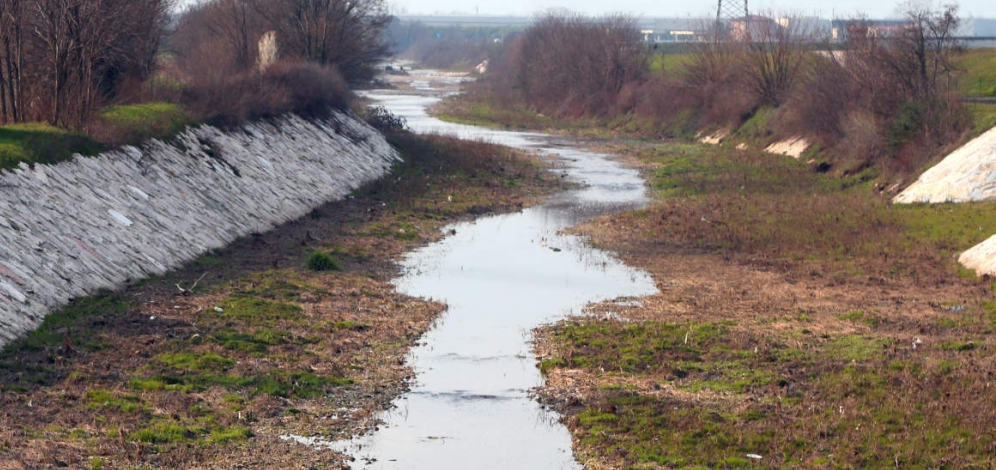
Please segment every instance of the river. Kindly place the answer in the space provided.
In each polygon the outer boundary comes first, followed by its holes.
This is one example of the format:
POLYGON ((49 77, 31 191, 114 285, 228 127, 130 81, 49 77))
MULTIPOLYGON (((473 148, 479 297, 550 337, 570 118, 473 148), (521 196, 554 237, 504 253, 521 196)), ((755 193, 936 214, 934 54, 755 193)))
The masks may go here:
POLYGON ((571 453, 571 437, 554 412, 544 409, 528 392, 543 383, 531 347, 531 331, 538 326, 580 313, 588 303, 610 299, 628 300, 656 292, 649 275, 626 266, 610 254, 587 246, 582 239, 559 232, 597 214, 641 207, 647 202, 645 185, 637 171, 623 166, 606 155, 585 151, 568 139, 533 133, 509 132, 443 122, 428 115, 426 110, 458 80, 424 78, 413 83, 413 90, 370 91, 365 96, 405 119, 414 132, 443 134, 506 145, 557 157, 557 169, 584 186, 552 197, 548 203, 513 214, 490 216, 445 228, 453 235, 408 255, 402 264, 402 276, 394 281, 401 293, 445 302, 449 308, 412 351, 409 360, 417 374, 410 391, 396 400, 377 431, 348 442, 324 442, 298 437, 300 442, 331 447, 355 457, 354 469, 581 469, 571 453))

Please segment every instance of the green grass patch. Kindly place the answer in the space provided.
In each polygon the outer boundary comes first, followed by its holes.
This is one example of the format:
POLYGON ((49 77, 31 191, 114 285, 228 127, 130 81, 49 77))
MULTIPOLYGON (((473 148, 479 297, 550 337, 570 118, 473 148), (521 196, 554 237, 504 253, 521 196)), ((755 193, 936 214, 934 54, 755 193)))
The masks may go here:
POLYGON ((329 253, 324 251, 313 251, 306 261, 306 266, 309 270, 318 272, 337 271, 341 271, 342 269, 340 262, 329 253))
POLYGON ((231 426, 230 427, 213 430, 208 437, 208 441, 213 444, 223 444, 234 441, 241 441, 253 437, 252 431, 247 427, 239 425, 231 426))
POLYGON ((495 128, 522 130, 527 129, 538 129, 556 127, 557 121, 521 107, 494 106, 488 102, 480 101, 467 101, 459 97, 449 99, 446 112, 437 116, 441 120, 449 122, 495 128))
POLYGON ((733 151, 722 147, 667 143, 637 149, 639 157, 649 165, 650 183, 662 202, 644 213, 641 221, 627 220, 634 215, 620 215, 620 220, 642 227, 639 231, 656 242, 727 253, 737 256, 773 258, 794 262, 810 262, 831 271, 830 276, 863 277, 923 276, 927 273, 949 275, 958 271, 955 254, 965 250, 996 233, 996 202, 924 205, 893 205, 873 187, 879 172, 869 169, 842 177, 815 173, 803 162, 750 151, 733 151))
POLYGON ((103 109, 98 114, 101 129, 95 130, 95 134, 115 145, 128 144, 137 144, 150 138, 165 139, 172 137, 182 131, 187 126, 196 123, 181 106, 170 103, 144 103, 140 104, 115 106, 103 109))
POLYGON ((45 123, 25 123, 0 126, 0 169, 15 168, 21 162, 32 164, 37 163, 50 164, 68 160, 76 153, 88 156, 96 155, 105 149, 103 145, 83 134, 70 132, 45 123))
POLYGON ((368 324, 349 320, 342 320, 334 323, 334 328, 338 330, 365 331, 372 327, 368 324))
POLYGON ((166 353, 160 354, 155 357, 156 360, 171 368, 197 372, 200 371, 223 371, 235 364, 235 360, 210 352, 205 352, 201 353, 197 352, 184 351, 175 353, 166 353))
POLYGON ((850 335, 837 338, 830 342, 826 349, 833 358, 846 361, 857 361, 862 362, 867 361, 881 357, 885 348, 892 342, 885 339, 859 335, 850 335))
POLYGON ((302 308, 297 304, 273 301, 261 298, 251 297, 234 297, 221 305, 223 312, 219 313, 225 317, 244 321, 248 324, 260 327, 274 327, 283 322, 298 323, 305 319, 302 308))
POLYGON ((872 328, 877 327, 881 321, 878 317, 871 315, 867 315, 862 311, 858 310, 837 316, 842 320, 849 321, 856 324, 863 324, 872 328))
POLYGON ((161 444, 178 443, 190 440, 195 440, 208 431, 199 427, 188 427, 178 423, 162 421, 155 421, 149 426, 134 432, 128 436, 130 440, 152 444, 161 444))
POLYGON ((107 346, 95 333, 96 331, 90 324, 97 318, 123 314, 131 308, 130 302, 116 294, 105 291, 93 296, 77 299, 71 304, 56 312, 47 315, 40 326, 23 337, 8 344, 0 353, 0 369, 6 364, 13 366, 12 362, 20 362, 19 355, 31 352, 43 352, 70 344, 88 351, 97 351, 107 346))
POLYGON ((299 272, 287 269, 269 270, 251 274, 239 279, 217 287, 214 291, 228 292, 237 297, 254 297, 266 300, 283 302, 296 300, 300 295, 307 293, 320 298, 324 292, 308 284, 299 272))
POLYGON ((86 395, 89 408, 114 408, 126 413, 132 413, 142 410, 142 406, 138 396, 131 394, 117 394, 109 390, 103 389, 89 390, 86 395))
POLYGON ((967 50, 957 58, 957 66, 962 70, 957 81, 957 89, 962 96, 977 97, 996 97, 996 49, 988 48, 967 50))
POLYGON ((662 73, 667 76, 678 76, 683 74, 694 58, 693 54, 685 53, 662 53, 660 54, 653 54, 648 57, 647 62, 648 71, 652 73, 662 73))
POLYGON ((132 378, 127 383, 128 388, 139 391, 151 391, 164 390, 179 391, 183 393, 190 393, 194 387, 186 383, 181 379, 176 377, 165 375, 157 375, 150 378, 132 378))
POLYGON ((270 347, 288 343, 289 341, 289 334, 285 332, 266 328, 250 333, 241 333, 229 328, 225 328, 212 334, 213 341, 227 349, 245 353, 266 353, 270 347))
POLYGON ((263 394, 285 398, 312 398, 326 395, 341 387, 353 384, 353 380, 347 378, 316 374, 311 372, 280 370, 273 370, 257 376, 247 376, 222 372, 189 372, 170 374, 159 374, 150 378, 133 378, 129 383, 134 389, 179 390, 183 392, 203 391, 215 387, 255 396, 263 394))
POLYGON ((972 103, 967 103, 966 106, 972 119, 973 125, 973 130, 976 135, 980 135, 993 128, 996 127, 996 104, 972 103))
POLYGON ((675 366, 674 361, 701 361, 712 345, 721 340, 728 334, 729 325, 712 323, 696 324, 687 324, 652 322, 625 324, 609 322, 578 322, 565 324, 557 330, 555 341, 572 345, 574 353, 569 357, 555 359, 547 364, 547 368, 555 366, 572 367, 596 370, 615 370, 627 372, 646 372, 666 370, 675 366))
MULTIPOLYGON (((590 407, 577 416, 581 447, 597 448, 601 453, 622 459, 630 464, 625 468, 730 468, 746 461, 745 454, 762 453, 769 456, 773 435, 750 424, 763 411, 749 410, 742 416, 720 413, 701 407, 686 408, 674 406, 666 400, 618 393, 607 397, 596 407, 590 407), (612 413, 604 412, 606 408, 614 409, 612 413)), ((806 443, 786 454, 786 463, 799 463, 799 457, 812 449, 814 444, 806 443)))

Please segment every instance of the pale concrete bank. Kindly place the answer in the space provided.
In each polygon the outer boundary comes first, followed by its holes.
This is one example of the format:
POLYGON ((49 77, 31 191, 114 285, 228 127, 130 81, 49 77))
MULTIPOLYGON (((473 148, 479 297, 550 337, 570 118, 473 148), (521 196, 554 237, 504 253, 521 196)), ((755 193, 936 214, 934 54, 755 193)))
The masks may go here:
POLYGON ((271 122, 251 124, 236 132, 224 132, 209 126, 188 129, 171 145, 153 140, 141 149, 130 147, 55 165, 38 165, 0 174, 0 346, 38 326, 48 313, 74 299, 104 288, 119 288, 127 281, 163 273, 239 237, 268 229, 302 216, 323 203, 342 198, 361 185, 384 175, 399 157, 378 132, 361 121, 346 114, 339 114, 317 123, 289 115, 271 122))
MULTIPOLYGON (((935 203, 980 201, 996 199, 996 128, 993 128, 955 151, 935 166, 926 171, 920 178, 893 199, 893 203, 935 203)), ((996 236, 994 236, 961 254, 958 260, 962 265, 980 274, 996 275, 996 236)))
POLYGON ((919 179, 893 198, 893 203, 927 203, 966 202, 996 199, 996 127, 961 147, 946 157, 939 163, 922 174, 919 179))

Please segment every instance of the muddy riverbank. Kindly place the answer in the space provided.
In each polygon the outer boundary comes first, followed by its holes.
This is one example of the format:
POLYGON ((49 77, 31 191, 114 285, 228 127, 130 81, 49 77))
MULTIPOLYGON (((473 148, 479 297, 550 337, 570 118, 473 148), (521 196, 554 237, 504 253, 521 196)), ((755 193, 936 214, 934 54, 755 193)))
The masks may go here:
POLYGON ((616 252, 624 262, 648 271, 661 291, 636 305, 596 304, 584 316, 538 330, 536 347, 547 382, 539 392, 543 401, 565 414, 578 458, 590 468, 878 468, 887 466, 985 468, 993 466, 991 424, 996 417, 991 372, 996 365, 996 299, 991 278, 977 277, 956 263, 957 254, 990 235, 996 205, 894 206, 869 183, 816 175, 787 157, 681 143, 632 143, 612 149, 643 169, 657 199, 644 209, 601 217, 573 231, 589 238, 594 246, 616 252))
POLYGON ((75 468, 310 468, 339 468, 341 455, 280 440, 279 435, 294 433, 338 438, 362 432, 375 424, 374 417, 404 388, 411 371, 402 359, 443 308, 442 304, 401 295, 389 281, 399 271, 395 261, 405 252, 442 237, 442 224, 487 213, 518 210, 563 187, 561 179, 549 174, 541 160, 494 146, 445 139, 398 136, 391 138, 407 160, 389 178, 356 191, 349 200, 323 206, 307 216, 266 233, 249 236, 167 274, 120 291, 83 299, 48 317, 42 328, 7 346, 0 355, 0 468, 70 467, 75 468), (322 254, 308 262, 314 251, 322 254))

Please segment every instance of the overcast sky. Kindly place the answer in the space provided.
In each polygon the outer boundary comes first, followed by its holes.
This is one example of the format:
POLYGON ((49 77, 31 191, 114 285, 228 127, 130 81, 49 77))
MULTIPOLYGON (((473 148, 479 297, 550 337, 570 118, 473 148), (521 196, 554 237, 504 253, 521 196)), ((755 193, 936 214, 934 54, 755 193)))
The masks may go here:
MULTIPOLYGON (((670 0, 652 2, 645 0, 388 0, 394 14, 399 15, 464 13, 469 14, 529 16, 553 8, 563 8, 588 14, 623 13, 634 16, 653 17, 698 17, 716 14, 716 1, 670 0)), ((862 14, 874 18, 897 17, 897 1, 842 0, 749 0, 751 11, 762 11, 766 10, 832 17, 852 17, 862 14)), ((996 0, 964 0, 959 3, 961 17, 996 18, 996 0)))

